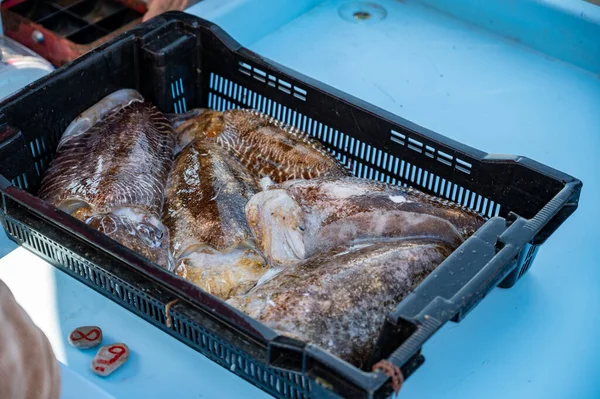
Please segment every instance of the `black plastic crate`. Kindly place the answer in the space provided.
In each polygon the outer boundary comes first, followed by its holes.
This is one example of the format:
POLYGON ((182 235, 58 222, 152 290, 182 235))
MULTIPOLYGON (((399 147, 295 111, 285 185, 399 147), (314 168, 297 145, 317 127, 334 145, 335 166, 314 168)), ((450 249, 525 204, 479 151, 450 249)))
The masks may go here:
POLYGON ((321 349, 281 336, 180 278, 164 270, 35 197, 42 176, 52 158, 62 132, 77 115, 113 91, 124 88, 135 88, 164 112, 182 112, 198 106, 223 110, 235 107, 252 107, 314 135, 357 176, 413 187, 480 212, 491 219, 447 259, 387 317, 374 359, 387 358, 408 376, 423 363, 421 347, 445 322, 461 320, 494 286, 511 287, 529 268, 540 246, 577 208, 582 183, 575 178, 523 157, 492 156, 449 139, 279 65, 241 47, 217 26, 187 14, 169 13, 133 29, 18 92, 0 104, 0 191, 2 195, 0 219, 11 238, 62 270, 274 396, 287 398, 328 397, 384 398, 392 391, 384 374, 356 368, 321 349))

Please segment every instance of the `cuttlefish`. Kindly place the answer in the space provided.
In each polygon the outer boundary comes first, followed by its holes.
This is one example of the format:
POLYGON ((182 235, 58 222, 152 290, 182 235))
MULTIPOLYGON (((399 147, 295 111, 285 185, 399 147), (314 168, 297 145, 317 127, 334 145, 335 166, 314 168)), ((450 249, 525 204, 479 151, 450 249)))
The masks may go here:
POLYGON ((322 178, 308 180, 293 180, 274 185, 252 197, 246 206, 247 219, 260 248, 273 266, 284 267, 298 262, 324 250, 358 240, 369 240, 383 238, 409 239, 420 238, 435 239, 456 248, 485 222, 482 217, 468 210, 412 189, 354 177, 322 178))
POLYGON ((269 280, 257 286, 245 295, 229 299, 227 303, 283 335, 316 345, 359 367, 368 361, 387 315, 435 269, 454 249, 443 242, 423 240, 373 242, 335 247, 317 254, 283 271, 269 280))
POLYGON ((254 239, 245 218, 244 208, 247 202, 258 190, 257 182, 244 166, 223 148, 201 137, 189 143, 178 155, 170 175, 166 197, 163 221, 170 231, 171 250, 175 260, 175 272, 210 293, 224 299, 247 292, 268 269, 265 259, 255 247, 254 239))
POLYGON ((168 233, 160 221, 167 179, 172 163, 175 141, 175 134, 169 120, 156 108, 135 91, 126 89, 115 92, 100 101, 77 117, 66 130, 61 138, 55 158, 51 163, 42 181, 38 196, 62 210, 102 231, 131 249, 137 250, 145 244, 151 246, 144 251, 152 261, 168 266, 164 261, 168 256, 168 233))
POLYGON ((351 173, 340 164, 336 158, 329 154, 323 145, 300 130, 282 123, 271 117, 254 110, 244 109, 233 109, 222 112, 202 109, 195 109, 187 113, 170 117, 178 133, 178 148, 182 148, 198 136, 209 138, 235 156, 258 180, 266 177, 277 183, 292 179, 309 179, 319 177, 334 177, 347 176, 351 173))

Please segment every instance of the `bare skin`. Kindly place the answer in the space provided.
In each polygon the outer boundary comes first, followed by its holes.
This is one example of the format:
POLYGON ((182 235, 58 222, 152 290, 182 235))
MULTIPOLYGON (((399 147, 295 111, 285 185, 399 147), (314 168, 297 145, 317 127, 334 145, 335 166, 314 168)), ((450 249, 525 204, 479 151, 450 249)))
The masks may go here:
POLYGON ((147 0, 148 8, 146 13, 143 18, 143 22, 144 22, 156 16, 168 11, 183 11, 187 7, 190 2, 189 0, 147 0))
POLYGON ((43 332, 38 328, 20 305, 16 301, 8 286, 0 279, 0 315, 2 322, 0 326, 0 398, 41 399, 59 399, 61 386, 59 366, 49 342, 43 332))

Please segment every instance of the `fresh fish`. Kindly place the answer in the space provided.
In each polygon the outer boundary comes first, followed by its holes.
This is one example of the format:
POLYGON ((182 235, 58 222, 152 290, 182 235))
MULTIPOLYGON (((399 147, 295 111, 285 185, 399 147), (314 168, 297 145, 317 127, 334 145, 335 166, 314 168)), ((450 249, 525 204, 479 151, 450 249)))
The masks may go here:
POLYGON ((222 298, 245 292, 252 287, 267 269, 266 261, 256 248, 253 237, 245 218, 244 208, 247 202, 258 190, 257 183, 244 166, 225 150, 216 144, 200 137, 187 145, 176 158, 167 189, 163 222, 170 232, 172 253, 177 263, 176 273, 208 291, 222 298))
POLYGON ((294 127, 288 126, 272 118, 257 111, 244 109, 232 109, 220 114, 215 111, 194 110, 183 116, 178 116, 174 122, 177 127, 179 146, 184 145, 195 137, 202 136, 213 138, 215 142, 229 151, 259 179, 266 176, 278 183, 292 179, 307 179, 322 177, 348 176, 350 172, 343 167, 320 143, 294 127))
POLYGON ((409 241, 389 241, 339 247, 325 251, 289 268, 243 295, 229 299, 228 303, 281 334, 314 344, 359 367, 367 362, 383 325, 385 317, 412 291, 452 252, 452 247, 442 242, 413 240, 409 241))
POLYGON ((176 158, 169 179, 166 196, 163 221, 171 233, 173 255, 177 258, 195 250, 197 246, 207 245, 219 251, 227 252, 241 244, 254 239, 245 219, 244 208, 249 199, 258 191, 257 183, 242 165, 223 149, 215 144, 199 139, 189 144, 176 158))
POLYGON ((140 210, 135 208, 120 208, 105 214, 97 214, 92 216, 85 220, 88 225, 101 232, 151 261, 167 269, 172 269, 172 261, 169 250, 169 236, 168 231, 161 221, 155 217, 147 214, 140 210))
MULTIPOLYGON (((464 239, 468 238, 485 223, 485 218, 471 210, 444 199, 429 195, 413 188, 399 186, 377 181, 352 177, 346 178, 327 178, 315 179, 310 181, 300 180, 282 183, 279 187, 284 189, 296 200, 304 204, 312 202, 350 201, 355 206, 369 206, 373 209, 390 210, 400 210, 433 215, 449 221, 458 229, 464 239)), ((338 209, 343 212, 354 212, 348 209, 338 209)))
POLYGON ((321 179, 289 181, 269 188, 253 196, 246 206, 246 217, 260 248, 272 265, 276 267, 285 267, 307 258, 321 251, 359 239, 392 238, 401 239, 428 238, 443 241, 455 248, 461 244, 464 238, 457 229, 469 230, 483 224, 483 220, 473 217, 475 221, 461 215, 462 210, 439 204, 431 197, 413 190, 356 178, 321 178, 321 179))
POLYGON ((156 263, 167 268, 171 267, 168 249, 168 234, 160 220, 166 182, 171 167, 175 135, 169 121, 152 105, 144 101, 140 94, 133 90, 120 90, 106 97, 77 117, 67 128, 60 141, 56 157, 45 174, 38 196, 156 263))
MULTIPOLYGON (((38 196, 65 211, 83 220, 93 214, 108 213, 117 208, 130 207, 140 208, 150 215, 160 219, 164 196, 164 192, 169 170, 171 168, 174 143, 174 132, 168 120, 151 104, 135 100, 125 105, 114 108, 92 127, 76 126, 72 127, 45 175, 38 196)), ((99 115, 96 109, 89 117, 92 122, 99 115)), ((80 121, 88 116, 84 113, 80 121)))

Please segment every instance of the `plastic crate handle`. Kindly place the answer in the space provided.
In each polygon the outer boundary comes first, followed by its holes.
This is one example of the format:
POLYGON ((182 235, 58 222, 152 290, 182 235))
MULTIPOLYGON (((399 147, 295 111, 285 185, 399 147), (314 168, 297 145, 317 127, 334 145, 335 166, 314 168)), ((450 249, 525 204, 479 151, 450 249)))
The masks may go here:
MULTIPOLYGON (((507 229, 497 236, 494 256, 464 284, 456 284, 462 287, 447 298, 439 296, 432 298, 425 306, 421 306, 427 297, 422 291, 426 290, 428 278, 400 304, 396 310, 388 316, 386 322, 397 330, 411 331, 406 340, 388 357, 388 361, 398 367, 403 367, 432 335, 448 321, 453 320, 459 321, 496 286, 515 266, 517 256, 526 244, 531 241, 553 218, 560 217, 562 209, 569 208, 570 213, 576 208, 581 187, 580 180, 566 183, 564 188, 530 220, 518 217, 507 229)), ((439 267, 448 269, 456 267, 451 257, 458 253, 471 251, 477 242, 479 247, 492 245, 488 238, 497 232, 502 218, 492 218, 485 226, 466 242, 439 267)))

